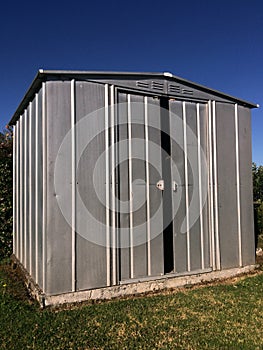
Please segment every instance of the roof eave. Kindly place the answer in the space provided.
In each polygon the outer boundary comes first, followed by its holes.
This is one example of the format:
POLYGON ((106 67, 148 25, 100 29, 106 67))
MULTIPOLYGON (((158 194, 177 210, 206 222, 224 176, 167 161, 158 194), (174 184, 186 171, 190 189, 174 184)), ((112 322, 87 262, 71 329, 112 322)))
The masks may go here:
POLYGON ((61 70, 47 70, 39 69, 39 70, 32 83, 23 98, 21 102, 16 111, 10 120, 9 125, 14 125, 19 118, 19 117, 24 111, 30 101, 32 101, 34 96, 41 86, 42 82, 46 80, 48 76, 54 76, 58 75, 70 77, 71 76, 99 76, 103 77, 112 76, 131 76, 148 77, 152 77, 175 80, 185 84, 190 85, 196 88, 225 98, 233 102, 239 103, 249 108, 258 108, 259 105, 235 97, 193 82, 174 75, 168 72, 161 73, 151 72, 123 72, 101 71, 91 71, 61 70))

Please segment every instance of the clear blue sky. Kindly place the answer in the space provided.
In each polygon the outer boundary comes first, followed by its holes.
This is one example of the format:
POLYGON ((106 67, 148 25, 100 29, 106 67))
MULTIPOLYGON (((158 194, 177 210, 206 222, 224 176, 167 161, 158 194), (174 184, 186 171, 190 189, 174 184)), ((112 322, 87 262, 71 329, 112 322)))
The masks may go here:
POLYGON ((39 68, 48 69, 116 70, 127 71, 154 71, 158 72, 169 71, 176 75, 255 103, 261 104, 261 108, 252 111, 253 159, 257 164, 263 164, 263 0, 246 1, 234 0, 143 1, 81 1, 77 0, 69 2, 47 0, 42 2, 28 1, 3 2, 1 6, 0 23, 0 130, 5 126, 17 107, 39 68))

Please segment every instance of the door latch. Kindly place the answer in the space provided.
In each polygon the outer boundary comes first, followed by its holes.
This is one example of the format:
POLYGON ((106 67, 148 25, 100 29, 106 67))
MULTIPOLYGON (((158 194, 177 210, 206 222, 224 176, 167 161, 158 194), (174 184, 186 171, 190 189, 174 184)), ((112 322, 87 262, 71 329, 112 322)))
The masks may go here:
POLYGON ((173 191, 176 192, 177 192, 178 188, 178 184, 174 181, 173 180, 172 187, 173 191))
POLYGON ((164 190, 164 180, 159 180, 156 185, 157 188, 162 191, 164 190))

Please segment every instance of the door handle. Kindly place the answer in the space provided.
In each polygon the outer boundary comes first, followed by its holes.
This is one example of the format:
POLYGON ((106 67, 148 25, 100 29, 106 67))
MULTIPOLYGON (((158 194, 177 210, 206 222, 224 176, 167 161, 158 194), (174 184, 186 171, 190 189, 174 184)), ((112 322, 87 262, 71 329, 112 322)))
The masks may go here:
POLYGON ((159 180, 156 185, 157 188, 162 191, 164 190, 164 180, 159 180))
POLYGON ((178 188, 178 184, 174 181, 172 183, 172 190, 175 192, 177 192, 178 188))

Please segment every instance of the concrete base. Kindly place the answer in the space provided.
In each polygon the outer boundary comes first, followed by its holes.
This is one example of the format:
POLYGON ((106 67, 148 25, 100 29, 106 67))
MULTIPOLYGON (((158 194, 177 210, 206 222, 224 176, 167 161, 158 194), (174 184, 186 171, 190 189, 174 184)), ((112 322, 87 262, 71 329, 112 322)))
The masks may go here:
POLYGON ((68 303, 78 303, 90 300, 107 300, 150 293, 174 289, 180 287, 185 287, 210 282, 223 280, 251 272, 257 268, 257 265, 251 265, 239 268, 233 268, 225 270, 200 273, 176 277, 176 275, 166 276, 158 280, 136 281, 133 283, 123 284, 116 286, 67 293, 56 295, 45 295, 41 290, 34 282, 32 278, 16 258, 12 256, 13 263, 18 264, 24 274, 27 287, 29 290, 31 295, 39 302, 41 307, 43 308, 47 306, 57 306, 68 303))

